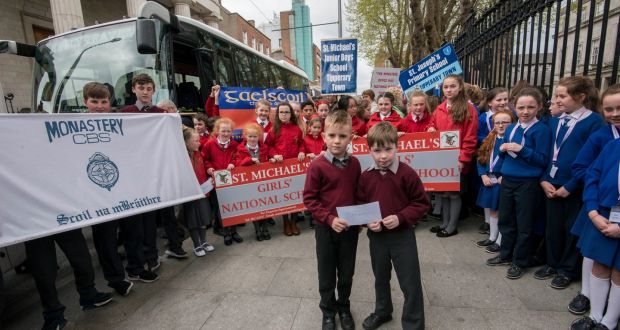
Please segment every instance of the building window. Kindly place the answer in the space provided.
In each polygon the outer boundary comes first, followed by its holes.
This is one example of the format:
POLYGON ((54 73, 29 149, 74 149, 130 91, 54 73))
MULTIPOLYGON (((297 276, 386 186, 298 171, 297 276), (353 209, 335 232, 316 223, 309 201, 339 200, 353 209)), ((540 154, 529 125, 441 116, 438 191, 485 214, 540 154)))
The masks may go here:
POLYGON ((604 6, 604 2, 601 0, 597 0, 595 4, 595 12, 597 16, 603 14, 604 6))
POLYGON ((242 32, 243 38, 243 42, 244 44, 248 44, 248 39, 247 32, 245 31, 242 32))
POLYGON ((254 37, 252 37, 252 46, 255 50, 257 47, 256 42, 256 38, 254 37))
POLYGON ((264 46, 262 42, 260 43, 259 44, 259 50, 262 54, 264 51, 264 46))
POLYGON ((271 48, 267 47, 265 52, 268 56, 270 53, 270 49, 271 48))

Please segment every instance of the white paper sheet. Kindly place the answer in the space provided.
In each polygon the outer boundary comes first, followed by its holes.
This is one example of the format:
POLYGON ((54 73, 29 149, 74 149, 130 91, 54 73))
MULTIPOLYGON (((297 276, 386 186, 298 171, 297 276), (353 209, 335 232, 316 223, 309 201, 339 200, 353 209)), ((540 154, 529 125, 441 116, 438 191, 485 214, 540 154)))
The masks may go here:
POLYGON ((350 225, 362 225, 367 224, 371 222, 379 221, 382 219, 380 209, 379 202, 374 202, 370 203, 351 206, 341 207, 337 207, 338 217, 344 219, 350 225))

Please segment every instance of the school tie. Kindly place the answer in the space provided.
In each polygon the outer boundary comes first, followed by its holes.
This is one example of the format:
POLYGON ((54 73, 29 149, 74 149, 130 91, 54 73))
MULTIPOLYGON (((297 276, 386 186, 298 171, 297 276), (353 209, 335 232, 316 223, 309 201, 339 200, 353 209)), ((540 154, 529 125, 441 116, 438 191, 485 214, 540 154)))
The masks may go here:
POLYGON ((561 126, 558 132, 556 139, 556 143, 558 144, 562 143, 563 140, 565 135, 568 130, 569 126, 568 124, 571 119, 571 116, 564 116, 566 117, 562 117, 560 123, 559 123, 561 126))
POLYGON ((143 112, 147 112, 149 111, 151 107, 147 105, 144 106, 139 110, 143 112))
POLYGON ((334 157, 332 162, 336 167, 341 168, 347 167, 349 159, 347 158, 339 159, 335 158, 334 157))
POLYGON ((266 122, 265 121, 261 121, 260 124, 263 128, 266 126, 266 122))

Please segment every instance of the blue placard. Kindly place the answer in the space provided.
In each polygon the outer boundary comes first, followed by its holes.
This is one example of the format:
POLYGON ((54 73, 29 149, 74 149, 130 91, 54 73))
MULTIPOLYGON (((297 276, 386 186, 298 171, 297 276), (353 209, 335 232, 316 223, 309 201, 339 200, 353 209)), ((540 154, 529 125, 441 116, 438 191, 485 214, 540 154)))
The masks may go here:
POLYGON ((278 103, 285 102, 296 102, 300 104, 308 100, 308 96, 305 91, 267 88, 229 87, 222 87, 219 98, 219 109, 249 109, 254 110, 257 102, 264 99, 270 102, 272 107, 275 107, 278 103))
POLYGON ((407 69, 401 71, 399 79, 402 89, 406 92, 412 89, 418 88, 426 92, 435 88, 437 84, 441 84, 442 80, 447 76, 451 74, 461 74, 462 70, 455 50, 452 44, 447 44, 407 69))
POLYGON ((357 39, 334 39, 330 40, 321 40, 321 94, 343 94, 356 93, 357 87, 356 83, 357 73, 357 39))

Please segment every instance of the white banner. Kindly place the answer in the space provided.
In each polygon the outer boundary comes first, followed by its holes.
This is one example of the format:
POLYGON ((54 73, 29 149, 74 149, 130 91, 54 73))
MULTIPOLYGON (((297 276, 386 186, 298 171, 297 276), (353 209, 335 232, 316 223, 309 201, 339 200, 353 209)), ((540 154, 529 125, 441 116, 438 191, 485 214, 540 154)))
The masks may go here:
POLYGON ((374 92, 377 96, 386 92, 388 87, 397 86, 395 87, 400 87, 399 77, 400 73, 400 68, 392 68, 374 67, 371 79, 370 87, 374 92))
POLYGON ((204 197, 191 166, 180 129, 182 124, 177 114, 115 114, 16 114, 0 115, 0 201, 0 247, 157 209, 204 197))

